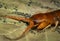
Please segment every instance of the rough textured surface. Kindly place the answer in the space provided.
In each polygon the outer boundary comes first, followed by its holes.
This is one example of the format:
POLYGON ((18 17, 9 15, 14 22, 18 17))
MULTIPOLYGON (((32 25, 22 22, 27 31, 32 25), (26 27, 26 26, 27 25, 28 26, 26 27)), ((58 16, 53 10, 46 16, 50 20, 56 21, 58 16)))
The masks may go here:
MULTIPOLYGON (((42 13, 45 13, 45 12, 50 12, 57 9, 60 9, 60 0, 0 0, 0 16, 2 15, 13 15, 13 16, 21 16, 21 17, 27 17, 28 18, 28 17, 31 17, 33 14, 36 14, 40 12, 42 13)), ((19 37, 21 33, 22 33, 25 28, 28 27, 26 26, 26 23, 24 23, 20 21, 17 21, 12 19, 4 18, 3 17, 0 17, 0 41, 60 41, 60 27, 56 29, 56 31, 55 32, 50 31, 50 29, 49 30, 46 30, 46 32, 41 32, 41 33, 36 31, 34 29, 33 32, 29 31, 28 34, 27 33, 25 37, 23 37, 22 39, 19 39, 19 40, 10 40, 5 38, 4 36, 5 35, 5 36, 13 39, 13 38, 19 37), (35 32, 33 33, 33 32, 35 32), (34 34, 34 33, 36 33, 34 34), (59 32, 59 33, 58 33, 59 32)))

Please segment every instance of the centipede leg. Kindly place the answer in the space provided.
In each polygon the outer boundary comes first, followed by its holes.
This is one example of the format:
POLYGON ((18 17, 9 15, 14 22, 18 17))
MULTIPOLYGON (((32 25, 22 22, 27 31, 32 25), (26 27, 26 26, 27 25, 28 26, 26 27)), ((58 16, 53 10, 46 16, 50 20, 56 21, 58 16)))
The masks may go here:
POLYGON ((28 31, 32 28, 33 28, 34 24, 34 22, 30 19, 22 17, 10 16, 4 16, 7 18, 13 19, 19 21, 21 20, 29 23, 29 24, 24 31, 25 32, 22 32, 21 36, 13 39, 10 38, 5 36, 7 39, 13 40, 17 40, 25 36, 28 31))
POLYGON ((42 29, 46 27, 47 29, 50 25, 48 24, 50 23, 45 21, 41 23, 37 28, 38 29, 42 29), (49 26, 48 27, 48 25, 49 25, 49 26))
POLYGON ((50 24, 44 28, 43 31, 44 31, 52 25, 50 24))
POLYGON ((59 23, 59 21, 56 21, 55 23, 55 27, 51 29, 51 31, 55 31, 55 30, 57 27, 59 23))

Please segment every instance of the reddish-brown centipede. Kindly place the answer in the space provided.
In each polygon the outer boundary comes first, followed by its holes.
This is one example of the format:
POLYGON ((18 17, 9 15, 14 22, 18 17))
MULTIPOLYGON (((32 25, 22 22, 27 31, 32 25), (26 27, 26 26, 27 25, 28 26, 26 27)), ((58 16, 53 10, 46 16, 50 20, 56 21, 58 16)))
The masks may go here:
MULTIPOLYGON (((21 37, 26 34, 29 30, 35 26, 37 26, 37 29, 43 29, 47 27, 47 26, 50 27, 47 25, 51 25, 54 24, 55 25, 54 30, 60 22, 60 10, 56 10, 51 12, 50 12, 42 14, 43 13, 40 13, 36 14, 29 18, 20 17, 12 16, 6 16, 4 17, 14 19, 19 21, 20 21, 20 20, 28 22, 29 24, 25 30, 22 34, 21 37)), ((17 38, 15 39, 17 39, 21 38, 19 37, 17 38)))

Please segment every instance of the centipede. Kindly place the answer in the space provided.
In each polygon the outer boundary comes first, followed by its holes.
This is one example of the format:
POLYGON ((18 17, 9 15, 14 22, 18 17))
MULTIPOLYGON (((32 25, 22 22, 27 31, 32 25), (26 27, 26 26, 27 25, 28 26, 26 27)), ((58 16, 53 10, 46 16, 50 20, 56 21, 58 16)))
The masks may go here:
MULTIPOLYGON (((27 31, 28 33, 30 29, 31 31, 31 28, 34 28, 34 26, 38 26, 35 28, 38 30, 42 29, 43 30, 47 28, 48 28, 52 25, 54 24, 55 25, 53 29, 54 31, 57 27, 59 23, 60 25, 60 10, 55 10, 51 12, 41 13, 40 13, 33 15, 29 18, 22 17, 12 16, 7 16, 9 15, 4 16, 4 17, 12 19, 19 21, 22 20, 20 21, 24 21, 28 23, 29 23, 29 24, 24 31, 20 37, 13 39, 15 40, 19 39, 25 35, 26 35, 27 31), (49 26, 49 25, 50 25, 50 26, 49 26)), ((11 39, 11 38, 6 37, 6 38, 11 39)))

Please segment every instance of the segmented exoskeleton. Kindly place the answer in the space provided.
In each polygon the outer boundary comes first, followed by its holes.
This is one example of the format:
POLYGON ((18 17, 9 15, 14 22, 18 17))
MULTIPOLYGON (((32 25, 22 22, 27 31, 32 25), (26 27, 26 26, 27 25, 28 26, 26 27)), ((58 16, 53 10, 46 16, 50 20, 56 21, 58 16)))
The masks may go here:
MULTIPOLYGON (((15 40, 20 38, 24 35, 32 28, 35 26, 37 26, 37 29, 45 29, 49 27, 53 24, 56 26, 53 28, 53 30, 57 27, 60 22, 60 10, 55 10, 55 11, 44 13, 39 13, 34 15, 29 18, 20 17, 14 16, 9 16, 7 15, 3 17, 9 18, 20 21, 20 20, 28 22, 29 24, 25 30, 20 37, 16 38, 15 39, 15 40)), ((11 38, 6 37, 6 38, 11 39, 11 38)))

